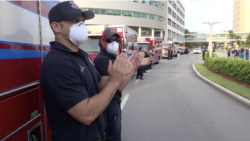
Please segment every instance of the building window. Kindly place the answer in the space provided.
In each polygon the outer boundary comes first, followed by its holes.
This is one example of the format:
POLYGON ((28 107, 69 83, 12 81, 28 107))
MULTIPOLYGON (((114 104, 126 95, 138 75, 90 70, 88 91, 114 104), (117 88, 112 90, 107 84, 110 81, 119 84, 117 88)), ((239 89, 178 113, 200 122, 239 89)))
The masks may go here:
POLYGON ((83 12, 84 11, 88 11, 88 8, 81 8, 83 12))
POLYGON ((172 11, 168 6, 168 12, 171 16, 171 11, 172 11))
POLYGON ((141 36, 145 36, 143 37, 147 36, 151 36, 151 33, 152 29, 148 28, 143 28, 142 26, 141 31, 141 36))
POLYGON ((133 17, 138 17, 138 12, 133 12, 133 17))
POLYGON ((108 15, 121 16, 135 17, 148 19, 160 21, 164 21, 165 18, 164 17, 152 14, 138 12, 128 11, 115 10, 111 9, 103 9, 87 8, 81 8, 82 10, 91 11, 96 14, 108 15))
POLYGON ((132 14, 132 11, 128 11, 128 16, 130 17, 134 16, 132 14))
POLYGON ((143 13, 138 12, 138 17, 141 18, 142 17, 141 14, 143 13))
POLYGON ((100 9, 95 9, 95 14, 101 14, 101 13, 100 9))
POLYGON ((95 13, 95 10, 92 8, 88 8, 88 11, 90 11, 94 13, 95 13))
POLYGON ((107 15, 113 15, 113 10, 108 9, 107 11, 107 15))
POLYGON ((152 14, 149 14, 149 19, 156 19, 154 17, 156 16, 152 14))
POLYGON ((106 9, 101 9, 101 13, 102 15, 106 15, 106 9))

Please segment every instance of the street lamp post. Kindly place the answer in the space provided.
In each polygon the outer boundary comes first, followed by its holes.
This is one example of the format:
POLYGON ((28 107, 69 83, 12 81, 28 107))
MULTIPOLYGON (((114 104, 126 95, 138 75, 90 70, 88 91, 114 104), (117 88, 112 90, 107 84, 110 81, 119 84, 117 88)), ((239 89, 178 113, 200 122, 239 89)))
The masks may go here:
POLYGON ((210 22, 212 23, 208 22, 203 22, 203 24, 209 24, 210 26, 210 33, 209 46, 209 51, 210 53, 209 54, 211 59, 212 55, 212 31, 213 25, 217 23, 222 23, 220 22, 210 22))

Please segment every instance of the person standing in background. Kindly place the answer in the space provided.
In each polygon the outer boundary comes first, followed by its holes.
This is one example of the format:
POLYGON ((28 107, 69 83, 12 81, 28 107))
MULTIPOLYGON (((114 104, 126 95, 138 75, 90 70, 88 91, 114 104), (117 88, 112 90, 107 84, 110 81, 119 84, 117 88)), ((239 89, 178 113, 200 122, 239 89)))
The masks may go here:
POLYGON ((236 50, 233 48, 232 47, 231 54, 231 58, 234 59, 235 57, 236 50))
POLYGON ((235 54, 236 57, 239 57, 239 49, 235 49, 236 53, 235 54))
POLYGON ((179 62, 180 56, 180 51, 179 48, 177 52, 178 60, 179 62))
POLYGON ((228 49, 228 57, 230 57, 230 49, 228 49))
POLYGON ((247 47, 246 50, 246 60, 249 60, 249 47, 247 47))
POLYGON ((243 60, 244 58, 244 54, 245 50, 242 46, 240 49, 240 56, 243 60))

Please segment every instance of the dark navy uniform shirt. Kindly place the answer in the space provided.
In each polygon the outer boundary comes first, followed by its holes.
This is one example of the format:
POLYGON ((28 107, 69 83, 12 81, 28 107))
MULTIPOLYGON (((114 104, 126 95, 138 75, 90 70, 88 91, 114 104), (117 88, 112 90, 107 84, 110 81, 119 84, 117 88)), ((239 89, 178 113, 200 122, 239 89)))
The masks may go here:
POLYGON ((100 92, 99 86, 99 82, 102 76, 97 72, 93 63, 87 54, 83 50, 79 49, 78 52, 73 52, 65 46, 57 42, 51 42, 51 50, 46 57, 42 65, 40 79, 43 95, 48 117, 49 122, 52 133, 53 141, 94 141, 103 134, 105 129, 106 123, 106 116, 104 112, 96 118, 90 125, 85 125, 79 122, 66 112, 80 102, 87 98, 94 96, 100 92))
MULTIPOLYGON (((94 63, 96 67, 96 68, 102 77, 103 76, 109 76, 108 71, 109 60, 113 61, 112 62, 113 64, 116 58, 117 57, 113 55, 108 53, 105 49, 101 49, 101 51, 97 56, 94 61, 94 63)), ((122 95, 122 92, 121 92, 117 90, 113 98, 113 100, 117 100, 121 99, 122 95)))

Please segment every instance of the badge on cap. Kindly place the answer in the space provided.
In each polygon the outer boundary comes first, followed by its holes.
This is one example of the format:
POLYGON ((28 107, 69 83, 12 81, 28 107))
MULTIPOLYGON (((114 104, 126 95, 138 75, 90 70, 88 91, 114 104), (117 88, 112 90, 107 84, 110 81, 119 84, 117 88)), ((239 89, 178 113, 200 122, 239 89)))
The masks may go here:
POLYGON ((75 3, 71 1, 70 3, 72 7, 76 9, 80 9, 79 6, 75 4, 75 3))

